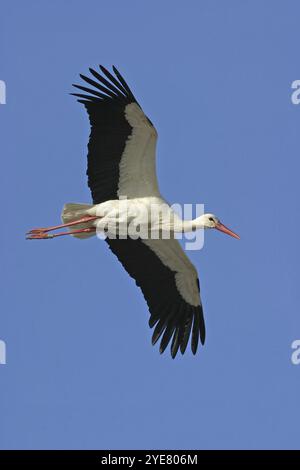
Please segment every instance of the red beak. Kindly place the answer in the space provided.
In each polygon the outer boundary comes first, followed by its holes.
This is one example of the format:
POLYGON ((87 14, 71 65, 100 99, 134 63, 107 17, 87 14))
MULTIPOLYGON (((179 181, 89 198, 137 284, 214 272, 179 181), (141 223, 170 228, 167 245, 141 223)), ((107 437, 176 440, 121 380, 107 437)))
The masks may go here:
POLYGON ((216 226, 215 228, 220 231, 229 235, 237 239, 240 239, 239 235, 238 235, 232 231, 224 225, 223 224, 219 222, 216 226))

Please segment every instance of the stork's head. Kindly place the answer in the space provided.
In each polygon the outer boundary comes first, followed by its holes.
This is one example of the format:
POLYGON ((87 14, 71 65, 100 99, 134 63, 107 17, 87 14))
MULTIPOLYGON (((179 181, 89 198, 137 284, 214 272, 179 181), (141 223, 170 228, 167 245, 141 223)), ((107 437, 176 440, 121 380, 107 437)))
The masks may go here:
POLYGON ((203 227, 209 229, 210 229, 214 228, 235 238, 240 239, 240 237, 235 233, 228 228, 223 224, 220 221, 214 214, 213 214, 208 213, 201 216, 201 222, 203 223, 203 227))

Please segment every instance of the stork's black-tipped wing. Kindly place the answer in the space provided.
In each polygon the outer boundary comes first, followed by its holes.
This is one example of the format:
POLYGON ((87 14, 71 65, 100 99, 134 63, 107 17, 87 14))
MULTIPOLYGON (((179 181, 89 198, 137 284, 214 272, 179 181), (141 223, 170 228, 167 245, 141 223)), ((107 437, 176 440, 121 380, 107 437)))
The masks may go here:
MULTIPOLYGON (((79 102, 85 105, 90 119, 91 131, 88 147, 88 183, 91 190, 94 204, 121 198, 160 197, 156 175, 155 160, 157 133, 151 122, 144 113, 123 77, 114 66, 112 73, 100 65, 98 70, 90 69, 91 76, 80 75, 83 81, 82 85, 74 85, 80 92, 76 93, 79 102)), ((154 330, 152 341, 154 345, 161 337, 160 348, 162 353, 171 342, 171 356, 175 357, 179 348, 184 354, 190 337, 192 353, 196 354, 199 338, 203 344, 206 336, 202 307, 199 295, 199 285, 196 271, 176 240, 136 240, 128 239, 107 239, 108 245, 143 292, 151 314, 149 324, 154 330)))
POLYGON ((90 119, 91 131, 88 147, 88 166, 87 170, 88 184, 91 190, 93 201, 96 204, 121 197, 132 197, 155 196, 159 195, 155 166, 155 153, 157 134, 155 129, 142 110, 126 82, 118 70, 113 66, 113 74, 101 65, 98 70, 90 69, 91 77, 79 75, 84 82, 80 85, 72 85, 81 92, 71 93, 77 97, 79 102, 85 105, 90 119), (146 164, 140 164, 146 160, 146 164))
POLYGON ((190 336, 191 338, 191 350, 195 355, 198 347, 199 338, 203 345, 205 341, 205 327, 202 307, 199 294, 199 283, 196 270, 183 251, 177 240, 155 240, 111 239, 107 238, 106 240, 111 250, 117 257, 131 277, 135 279, 136 283, 141 289, 146 300, 151 314, 149 321, 150 328, 155 327, 152 338, 153 345, 161 338, 160 347, 160 353, 164 352, 170 342, 171 344, 171 354, 174 359, 180 347, 181 354, 185 352, 190 336), (166 266, 166 258, 169 262, 166 266))

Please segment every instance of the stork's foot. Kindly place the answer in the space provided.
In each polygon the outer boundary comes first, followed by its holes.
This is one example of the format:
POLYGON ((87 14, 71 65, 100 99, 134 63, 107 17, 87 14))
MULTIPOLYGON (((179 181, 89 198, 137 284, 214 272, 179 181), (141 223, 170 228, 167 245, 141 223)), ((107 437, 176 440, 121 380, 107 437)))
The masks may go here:
POLYGON ((32 231, 27 233, 26 239, 46 239, 53 238, 54 236, 53 234, 49 234, 41 232, 39 232, 35 233, 32 231))
POLYGON ((49 231, 49 228, 35 228, 37 229, 33 229, 27 232, 27 234, 38 234, 45 233, 49 231))

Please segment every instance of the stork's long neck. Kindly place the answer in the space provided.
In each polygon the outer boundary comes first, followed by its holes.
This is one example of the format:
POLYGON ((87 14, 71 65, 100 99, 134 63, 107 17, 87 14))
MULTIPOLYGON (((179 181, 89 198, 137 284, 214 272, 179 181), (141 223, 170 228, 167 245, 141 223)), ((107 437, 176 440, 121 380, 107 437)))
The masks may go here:
POLYGON ((206 228, 203 215, 201 216, 191 220, 182 220, 178 218, 174 224, 174 232, 181 233, 185 232, 186 233, 195 231, 199 229, 203 229, 206 228))

